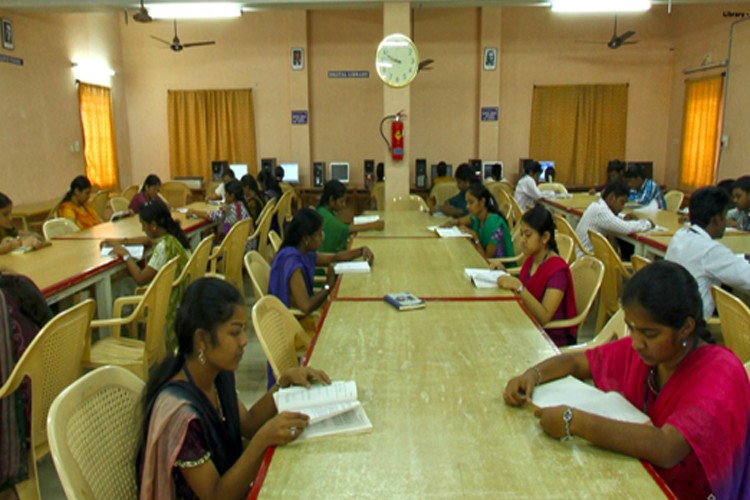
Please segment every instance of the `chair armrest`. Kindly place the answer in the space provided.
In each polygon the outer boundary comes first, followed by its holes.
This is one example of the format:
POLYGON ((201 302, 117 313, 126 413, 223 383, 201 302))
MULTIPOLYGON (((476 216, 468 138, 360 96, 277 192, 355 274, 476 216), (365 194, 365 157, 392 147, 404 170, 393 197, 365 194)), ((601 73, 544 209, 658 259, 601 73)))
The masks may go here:
POLYGON ((579 326, 582 322, 583 318, 577 316, 573 318, 551 321, 547 322, 543 327, 545 329, 551 329, 575 327, 579 326))
POLYGON ((705 319, 707 325, 715 325, 719 326, 721 325, 721 321, 719 317, 714 316, 714 317, 707 318, 706 321, 705 319))
POLYGON ((307 316, 305 313, 300 310, 296 308, 289 308, 290 312, 297 318, 301 318, 307 316))
POLYGON ((91 321, 90 325, 92 329, 96 328, 100 328, 120 326, 126 325, 132 321, 128 318, 109 318, 111 319, 93 320, 91 321))

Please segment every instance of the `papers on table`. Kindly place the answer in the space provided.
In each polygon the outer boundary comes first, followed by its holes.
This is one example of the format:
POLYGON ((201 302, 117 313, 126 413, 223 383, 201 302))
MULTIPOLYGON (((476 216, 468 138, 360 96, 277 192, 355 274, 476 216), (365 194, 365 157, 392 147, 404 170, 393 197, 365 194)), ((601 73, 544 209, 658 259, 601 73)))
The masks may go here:
POLYGON ((352 261, 350 262, 340 262, 335 264, 334 270, 337 275, 344 274, 355 274, 370 273, 371 269, 369 263, 366 261, 352 261))
POLYGON ((481 268, 464 268, 464 277, 472 282, 476 288, 498 288, 497 280, 500 276, 507 275, 507 272, 500 270, 492 270, 481 268))
POLYGON ((11 254, 24 254, 33 251, 34 249, 32 246, 28 245, 24 245, 19 247, 18 247, 11 251, 11 254))
POLYGON ((662 226, 657 225, 654 225, 654 227, 645 232, 670 232, 667 228, 662 226))
POLYGON ((581 381, 572 376, 563 378, 543 384, 535 388, 532 397, 533 404, 541 408, 560 406, 567 406, 611 419, 635 423, 646 423, 650 421, 649 417, 639 410, 620 394, 616 392, 604 392, 597 388, 581 381))
POLYGON ((175 210, 180 213, 185 214, 188 212, 188 208, 186 207, 178 207, 180 208, 176 208, 175 210))
POLYGON ((380 219, 379 215, 362 215, 353 217, 353 224, 358 225, 367 224, 371 223, 376 222, 380 219))
MULTIPOLYGON (((137 260, 142 260, 144 253, 144 245, 125 245, 124 247, 133 258, 137 260)), ((101 257, 112 256, 117 256, 114 254, 112 254, 113 247, 109 246, 103 246, 100 253, 101 257)))
POLYGON ((568 193, 564 193, 550 190, 541 190, 540 192, 544 198, 551 199, 567 199, 572 198, 572 194, 568 193))
POLYGON ((454 226, 450 227, 436 226, 429 226, 427 230, 433 231, 437 233, 439 237, 444 238, 470 238, 470 235, 461 231, 459 227, 454 226))

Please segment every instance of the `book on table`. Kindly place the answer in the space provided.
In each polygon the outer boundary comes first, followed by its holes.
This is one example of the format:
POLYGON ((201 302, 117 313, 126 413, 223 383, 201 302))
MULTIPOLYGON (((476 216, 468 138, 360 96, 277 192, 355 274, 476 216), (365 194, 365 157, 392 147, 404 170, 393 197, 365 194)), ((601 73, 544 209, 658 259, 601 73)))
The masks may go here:
POLYGON ((509 274, 505 271, 501 270, 493 270, 482 268, 464 268, 464 277, 473 283, 476 288, 498 288, 497 279, 502 276, 509 274))
POLYGON ((297 441, 302 441, 331 435, 359 433, 370 431, 373 427, 358 399, 355 381, 335 381, 328 385, 314 385, 309 388, 299 387, 291 387, 278 390, 273 396, 277 408, 280 413, 285 411, 302 413, 308 415, 310 425, 301 433, 297 441))
POLYGON ((450 227, 436 226, 429 226, 427 230, 434 231, 440 238, 471 238, 471 235, 462 231, 459 227, 454 226, 450 227))
POLYGON ((381 219, 379 215, 360 215, 353 217, 353 224, 360 225, 372 223, 376 222, 381 219))
POLYGON ((400 292, 396 293, 387 294, 383 297, 385 301, 401 311, 419 309, 425 307, 425 302, 421 299, 413 294, 408 292, 400 292))
POLYGON ((334 265, 334 271, 337 275, 344 274, 359 274, 370 273, 371 269, 369 263, 366 261, 351 261, 349 262, 339 262, 334 265))
POLYGON ((566 377, 545 383, 535 388, 532 397, 532 403, 536 406, 542 408, 558 406, 567 406, 604 417, 625 422, 638 423, 650 423, 650 418, 638 409, 619 393, 613 391, 605 392, 570 375, 566 377))
MULTIPOLYGON (((142 260, 144 253, 144 245, 124 245, 124 247, 133 258, 137 260, 142 260)), ((116 256, 116 254, 111 254, 114 247, 110 246, 103 246, 101 249, 100 257, 112 256, 116 256)))

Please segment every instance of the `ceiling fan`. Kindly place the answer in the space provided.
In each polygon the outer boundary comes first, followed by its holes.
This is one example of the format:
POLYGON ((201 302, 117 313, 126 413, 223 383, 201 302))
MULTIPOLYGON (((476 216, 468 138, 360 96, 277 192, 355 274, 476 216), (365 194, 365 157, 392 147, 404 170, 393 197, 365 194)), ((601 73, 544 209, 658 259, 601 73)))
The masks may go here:
POLYGON ((611 49, 616 49, 624 45, 631 45, 639 42, 636 40, 629 41, 630 38, 635 35, 635 31, 628 31, 623 33, 619 35, 617 33, 617 16, 615 13, 614 24, 614 29, 612 38, 608 42, 592 41, 580 41, 583 43, 606 43, 607 47, 611 49))
POLYGON ((134 21, 141 23, 149 23, 153 21, 153 18, 149 14, 144 4, 144 0, 140 0, 140 7, 138 11, 132 16, 134 21))
POLYGON ((176 52, 180 52, 185 48, 200 46, 213 45, 217 42, 213 41, 206 41, 185 43, 183 44, 178 37, 177 32, 176 20, 174 20, 174 37, 171 42, 152 35, 150 37, 154 39, 168 45, 172 51, 176 52))

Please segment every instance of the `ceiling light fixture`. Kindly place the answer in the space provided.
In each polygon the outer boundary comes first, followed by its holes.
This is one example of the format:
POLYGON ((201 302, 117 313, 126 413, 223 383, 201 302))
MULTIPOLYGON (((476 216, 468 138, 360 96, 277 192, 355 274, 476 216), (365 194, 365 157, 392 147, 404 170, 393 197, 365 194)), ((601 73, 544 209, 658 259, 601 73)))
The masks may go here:
POLYGON ((242 13, 241 5, 233 3, 159 3, 159 4, 146 4, 149 15, 154 19, 204 19, 233 18, 240 17, 242 13))
POLYGON ((612 12, 618 13, 627 12, 643 12, 649 10, 651 6, 650 0, 552 0, 552 11, 562 13, 589 13, 612 12))

